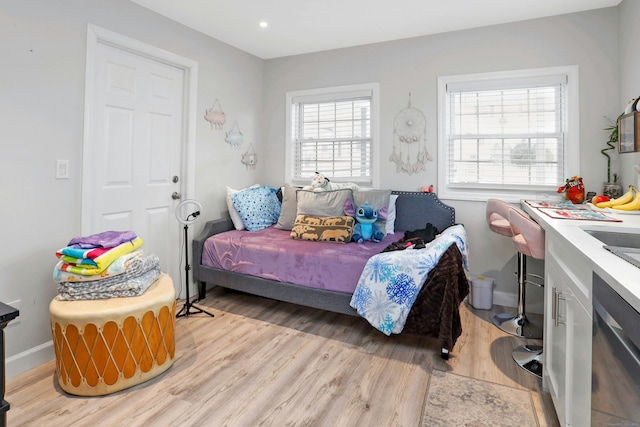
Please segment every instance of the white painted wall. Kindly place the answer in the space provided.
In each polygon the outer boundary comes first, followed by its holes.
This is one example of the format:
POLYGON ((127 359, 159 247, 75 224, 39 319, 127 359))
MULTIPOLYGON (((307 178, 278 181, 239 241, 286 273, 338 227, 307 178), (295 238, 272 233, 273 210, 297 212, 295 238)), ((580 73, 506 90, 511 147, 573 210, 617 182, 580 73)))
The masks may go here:
MULTIPOLYGON (((638 44, 640 37, 640 27, 637 22, 640 17, 640 2, 636 0, 625 0, 618 6, 619 26, 619 61, 620 65, 619 88, 619 102, 618 111, 622 112, 630 100, 640 96, 640 50, 638 44)), ((621 180, 625 188, 630 184, 640 187, 640 177, 634 170, 634 165, 640 165, 640 153, 628 153, 618 156, 617 164, 621 173, 621 180)))
MULTIPOLYGON (((234 121, 238 122, 246 139, 260 149, 261 108, 263 60, 198 33, 125 0, 28 0, 4 0, 0 6, 0 157, 4 161, 0 171, 0 221, 3 246, 0 250, 0 301, 8 303, 21 299, 21 323, 12 322, 5 331, 8 378, 53 356, 47 306, 56 293, 56 287, 51 278, 56 259, 54 252, 80 233, 81 182, 86 25, 91 23, 199 62, 197 145, 196 194, 188 196, 198 198, 206 208, 203 219, 218 218, 226 206, 223 195, 225 185, 244 187, 254 182, 256 172, 249 171, 240 163, 241 152, 230 148, 224 140, 224 132, 212 130, 203 117, 206 109, 218 98, 227 116, 228 130, 234 121), (55 180, 55 159, 68 159, 70 163, 70 179, 55 180)), ((192 228, 197 232, 203 221, 192 228)))
MULTIPOLYGON (((588 190, 597 191, 606 176, 606 161, 599 151, 604 145, 606 134, 602 129, 608 124, 603 116, 615 116, 618 109, 618 8, 608 8, 588 12, 487 27, 364 46, 269 60, 265 63, 264 92, 264 138, 269 141, 268 163, 274 166, 267 171, 267 182, 280 183, 283 178, 285 91, 370 82, 380 82, 381 104, 380 131, 383 145, 381 159, 381 180, 383 187, 402 190, 418 190, 423 186, 436 183, 436 162, 429 163, 427 171, 410 176, 395 172, 395 164, 388 160, 392 150, 393 118, 398 111, 407 106, 408 94, 412 94, 412 105, 425 113, 427 120, 427 143, 430 154, 435 158, 437 154, 437 76, 578 64, 580 83, 580 170, 571 173, 583 175, 588 190)), ((472 274, 483 274, 497 279, 495 303, 514 303, 516 287, 513 273, 516 269, 515 251, 510 240, 489 232, 485 222, 485 203, 446 200, 457 209, 457 220, 466 226, 470 241, 470 266, 472 274)), ((535 288, 529 294, 529 302, 542 302, 542 292, 535 288)), ((540 271, 541 263, 532 261, 530 271, 540 271)))

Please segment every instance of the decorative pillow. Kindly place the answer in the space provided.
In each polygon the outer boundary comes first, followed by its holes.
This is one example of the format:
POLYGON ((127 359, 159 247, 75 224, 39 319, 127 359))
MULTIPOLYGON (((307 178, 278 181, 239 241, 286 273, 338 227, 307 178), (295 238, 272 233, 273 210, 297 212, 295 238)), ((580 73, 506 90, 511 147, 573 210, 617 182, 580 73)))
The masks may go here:
POLYGON ((395 233, 396 206, 396 201, 399 195, 393 194, 390 197, 389 207, 387 211, 386 228, 386 233, 391 234, 395 233))
MULTIPOLYGON (((244 190, 236 190, 231 188, 227 186, 226 189, 227 192, 226 197, 229 214, 236 230, 244 230, 245 228, 243 221, 235 207, 232 199, 232 195, 239 192, 244 190)), ((260 186, 259 184, 253 184, 250 188, 256 188, 260 186)))
POLYGON ((256 231, 268 227, 277 222, 279 216, 281 212, 281 205, 276 195, 276 189, 268 186, 261 186, 263 187, 245 189, 232 195, 234 205, 239 214, 246 229, 250 231, 256 231))
POLYGON ((351 240, 355 219, 349 216, 329 217, 322 217, 307 215, 298 215, 291 231, 291 239, 315 241, 336 242, 345 243, 351 240))
POLYGON ((352 197, 352 189, 340 189, 331 191, 319 192, 304 190, 297 191, 297 215, 307 215, 323 217, 338 217, 344 215, 344 206, 345 200, 352 197))
MULTIPOLYGON (((391 190, 362 190, 360 191, 353 191, 353 201, 356 206, 360 206, 367 202, 375 209, 379 211, 383 208, 386 208, 388 213, 390 202, 391 190)), ((386 227, 386 219, 379 218, 375 223, 381 231, 387 234, 386 227)))
POLYGON ((295 221, 297 213, 297 199, 296 195, 299 188, 294 187, 289 184, 285 184, 284 189, 282 192, 282 204, 281 213, 274 228, 286 230, 291 230, 295 221))

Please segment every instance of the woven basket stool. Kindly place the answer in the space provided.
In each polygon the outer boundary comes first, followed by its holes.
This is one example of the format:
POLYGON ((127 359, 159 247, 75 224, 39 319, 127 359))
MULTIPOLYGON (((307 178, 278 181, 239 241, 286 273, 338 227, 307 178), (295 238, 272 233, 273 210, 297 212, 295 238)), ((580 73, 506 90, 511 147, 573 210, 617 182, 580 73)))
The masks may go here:
POLYGON ((94 396, 109 394, 144 382, 167 370, 173 364, 175 353, 175 292, 171 278, 163 273, 157 281, 142 295, 135 297, 92 300, 61 301, 54 299, 50 304, 50 321, 56 360, 56 372, 59 386, 71 395, 94 396))

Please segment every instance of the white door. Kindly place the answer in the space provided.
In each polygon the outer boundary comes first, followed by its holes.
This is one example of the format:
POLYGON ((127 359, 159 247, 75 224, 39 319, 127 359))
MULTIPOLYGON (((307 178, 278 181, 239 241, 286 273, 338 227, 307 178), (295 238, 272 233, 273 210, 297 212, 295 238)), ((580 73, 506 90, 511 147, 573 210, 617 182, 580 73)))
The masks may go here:
POLYGON ((85 106, 87 126, 85 137, 83 159, 83 190, 82 233, 85 235, 107 230, 134 230, 144 241, 143 251, 147 254, 159 255, 162 270, 171 276, 178 292, 182 280, 180 272, 181 226, 175 218, 174 211, 179 201, 173 194, 185 193, 183 172, 186 141, 185 122, 185 69, 138 52, 97 41, 88 64, 87 100, 89 105, 85 106))

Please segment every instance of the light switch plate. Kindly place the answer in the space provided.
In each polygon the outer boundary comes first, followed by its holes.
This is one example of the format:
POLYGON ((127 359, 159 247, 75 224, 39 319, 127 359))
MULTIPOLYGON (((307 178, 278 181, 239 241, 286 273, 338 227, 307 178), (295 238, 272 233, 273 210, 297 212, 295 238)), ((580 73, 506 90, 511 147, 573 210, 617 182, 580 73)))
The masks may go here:
POLYGON ((68 179, 69 177, 69 160, 57 160, 56 163, 56 179, 68 179))

